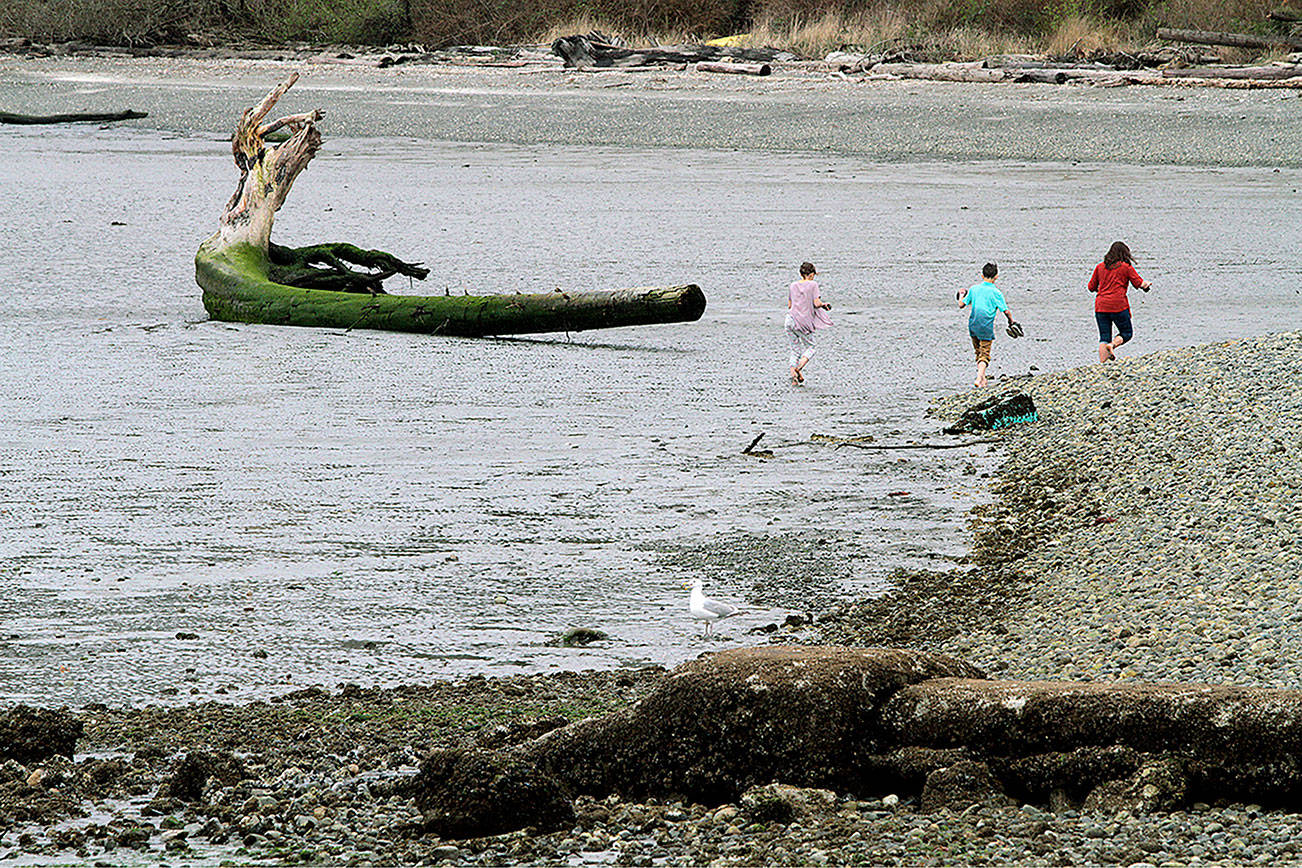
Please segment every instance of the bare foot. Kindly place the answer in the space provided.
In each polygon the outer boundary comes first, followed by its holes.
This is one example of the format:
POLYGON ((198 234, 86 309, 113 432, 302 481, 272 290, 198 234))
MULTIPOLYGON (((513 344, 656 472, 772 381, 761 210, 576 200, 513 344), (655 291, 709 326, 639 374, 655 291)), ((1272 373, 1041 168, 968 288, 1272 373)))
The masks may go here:
POLYGON ((801 379, 799 372, 795 368, 791 368, 791 385, 800 385, 801 379))
POLYGON ((800 371, 798 369, 796 373, 799 383, 802 384, 805 382, 805 378, 803 377, 803 373, 800 371))
POLYGON ((985 388, 988 383, 987 379, 983 377, 976 379, 974 386, 977 388, 985 388))
POLYGON ((1112 347, 1108 345, 1107 350, 1107 361, 1115 361, 1116 357, 1112 347))

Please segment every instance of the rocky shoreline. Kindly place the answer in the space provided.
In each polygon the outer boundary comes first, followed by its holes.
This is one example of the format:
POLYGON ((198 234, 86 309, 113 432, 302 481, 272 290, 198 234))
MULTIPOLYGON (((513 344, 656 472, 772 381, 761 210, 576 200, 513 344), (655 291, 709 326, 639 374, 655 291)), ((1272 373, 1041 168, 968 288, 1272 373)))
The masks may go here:
MULTIPOLYGON (((907 794, 809 796, 782 817, 764 812, 753 799, 709 806, 673 799, 578 798, 574 826, 546 834, 517 833, 444 841, 426 827, 410 784, 422 758, 436 748, 504 748, 525 743, 570 721, 627 707, 666 683, 663 669, 462 681, 396 689, 310 688, 267 703, 133 709, 90 707, 73 712, 85 728, 74 758, 7 759, 0 763, 0 856, 22 864, 145 861, 184 856, 187 861, 352 864, 485 864, 614 862, 618 864, 1236 864, 1293 861, 1302 816, 1245 804, 1194 803, 1188 810, 1151 813, 980 801, 961 811, 926 812, 907 794)), ((1033 395, 1041 420, 1006 432, 996 502, 973 511, 973 553, 953 571, 902 576, 897 594, 833 611, 777 634, 777 641, 897 646, 953 655, 996 677, 1113 683, 1166 681, 1294 688, 1302 681, 1302 548, 1297 539, 1302 516, 1302 331, 1169 351, 1002 384, 1033 395)), ((940 402, 935 415, 950 419, 974 400, 971 393, 940 402)))

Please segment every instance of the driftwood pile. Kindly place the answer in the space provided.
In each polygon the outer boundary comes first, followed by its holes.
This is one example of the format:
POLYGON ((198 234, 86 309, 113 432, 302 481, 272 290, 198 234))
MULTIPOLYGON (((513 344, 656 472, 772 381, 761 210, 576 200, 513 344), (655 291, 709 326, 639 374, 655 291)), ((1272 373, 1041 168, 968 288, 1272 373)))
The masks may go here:
POLYGON ((1153 69, 1126 69, 1105 63, 1046 59, 1019 55, 991 57, 980 61, 937 63, 892 62, 863 57, 834 54, 827 59, 836 68, 834 75, 842 77, 858 75, 868 80, 891 79, 917 79, 941 81, 1063 84, 1077 82, 1106 87, 1134 85, 1201 86, 1236 88, 1302 88, 1302 58, 1262 65, 1242 66, 1204 64, 1153 69))
POLYGON ((1151 85, 1183 85, 1246 88, 1269 87, 1302 89, 1302 54, 1296 52, 1288 59, 1265 64, 1239 66, 1222 63, 1219 55, 1206 53, 1192 46, 1211 46, 1272 51, 1283 49, 1302 53, 1302 11, 1283 8, 1270 12, 1268 19, 1291 27, 1288 33, 1252 34, 1161 28, 1155 33, 1160 41, 1180 43, 1182 47, 1164 47, 1128 54, 1097 55, 1084 59, 1078 56, 1042 57, 1027 55, 1003 55, 969 63, 916 63, 907 53, 860 55, 836 52, 826 58, 839 76, 862 75, 868 78, 908 78, 948 81, 1053 83, 1082 82, 1098 86, 1151 85))
POLYGON ((732 72, 760 75, 767 75, 768 71, 760 71, 757 65, 753 71, 727 68, 727 63, 764 65, 781 60, 794 60, 796 55, 775 49, 696 45, 687 45, 632 49, 621 46, 597 33, 557 38, 552 44, 552 52, 562 58, 566 68, 622 68, 668 66, 682 66, 688 64, 707 64, 717 68, 702 67, 701 71, 732 72))

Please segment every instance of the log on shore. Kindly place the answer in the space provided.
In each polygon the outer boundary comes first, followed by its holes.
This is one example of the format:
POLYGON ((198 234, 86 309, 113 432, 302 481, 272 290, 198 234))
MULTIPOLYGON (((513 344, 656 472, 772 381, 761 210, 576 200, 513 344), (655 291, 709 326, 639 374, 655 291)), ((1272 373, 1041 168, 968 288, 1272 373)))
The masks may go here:
POLYGON ((702 72, 759 76, 769 76, 773 70, 769 63, 740 63, 703 61, 695 64, 695 71, 702 72))
POLYGON ((1001 82, 1011 79, 1006 70, 985 68, 978 62, 965 64, 954 63, 936 64, 904 63, 878 63, 869 70, 869 75, 890 75, 902 78, 941 81, 966 82, 1001 82))
POLYGON ((1197 67, 1161 70, 1162 76, 1169 78, 1239 79, 1264 81, 1289 79, 1302 75, 1302 66, 1292 65, 1274 65, 1270 66, 1236 67, 1197 67))
POLYGON ((149 115, 145 112, 130 110, 125 110, 120 112, 106 113, 68 113, 49 115, 30 115, 6 112, 0 112, 0 123, 20 125, 35 125, 86 122, 111 122, 144 118, 149 115))
POLYGON ((1158 39, 1179 42, 1256 49, 1271 49, 1279 47, 1288 47, 1294 49, 1302 49, 1302 38, 1294 36, 1261 36, 1249 34, 1165 28, 1158 28, 1156 35, 1158 39))
POLYGON ((1271 20, 1287 22, 1302 22, 1302 10, 1284 7, 1270 11, 1266 17, 1271 20))

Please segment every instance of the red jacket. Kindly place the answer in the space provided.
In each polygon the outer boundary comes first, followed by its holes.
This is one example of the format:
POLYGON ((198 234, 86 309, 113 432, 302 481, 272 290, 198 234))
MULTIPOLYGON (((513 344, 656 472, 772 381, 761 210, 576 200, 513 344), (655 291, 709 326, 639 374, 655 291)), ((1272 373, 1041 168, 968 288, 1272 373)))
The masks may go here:
POLYGON ((1088 290, 1097 293, 1095 304, 1095 312, 1115 313, 1130 310, 1126 291, 1130 285, 1138 287, 1144 282, 1131 265, 1125 262, 1118 262, 1110 270, 1102 263, 1097 265, 1089 281, 1088 290))

